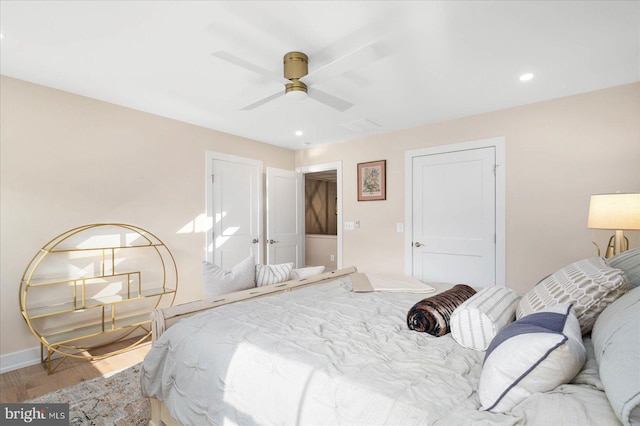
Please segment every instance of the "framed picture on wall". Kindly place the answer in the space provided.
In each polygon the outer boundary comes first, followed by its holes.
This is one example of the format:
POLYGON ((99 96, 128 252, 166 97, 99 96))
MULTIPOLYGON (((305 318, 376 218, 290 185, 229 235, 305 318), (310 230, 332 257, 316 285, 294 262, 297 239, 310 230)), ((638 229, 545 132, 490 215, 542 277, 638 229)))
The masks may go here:
POLYGON ((386 160, 379 160, 381 161, 376 161, 357 164, 358 190, 358 201, 386 200, 386 160))

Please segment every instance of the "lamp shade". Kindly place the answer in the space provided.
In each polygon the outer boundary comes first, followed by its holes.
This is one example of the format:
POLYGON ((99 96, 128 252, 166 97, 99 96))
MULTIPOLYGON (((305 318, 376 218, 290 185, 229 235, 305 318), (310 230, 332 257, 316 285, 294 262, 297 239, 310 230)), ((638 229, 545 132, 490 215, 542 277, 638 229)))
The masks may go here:
POLYGON ((616 193, 614 194, 599 194, 591 196, 588 220, 588 228, 603 229, 626 230, 640 230, 640 193, 616 193))

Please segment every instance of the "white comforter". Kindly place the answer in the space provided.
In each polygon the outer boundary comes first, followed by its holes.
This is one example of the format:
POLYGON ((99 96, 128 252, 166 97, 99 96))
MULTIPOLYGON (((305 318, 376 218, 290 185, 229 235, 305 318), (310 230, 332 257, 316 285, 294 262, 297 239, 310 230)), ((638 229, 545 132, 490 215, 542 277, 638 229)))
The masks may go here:
POLYGON ((438 338, 409 330, 406 325, 406 315, 411 306, 426 295, 391 293, 355 293, 351 291, 351 279, 347 277, 278 295, 222 306, 183 320, 166 331, 152 348, 143 363, 142 388, 145 395, 164 401, 174 419, 185 425, 225 424, 302 425, 384 424, 391 425, 509 424, 604 425, 618 423, 604 395, 593 360, 588 362, 574 384, 561 386, 553 392, 534 395, 507 414, 493 414, 480 411, 476 392, 484 354, 461 347, 449 335, 438 338))

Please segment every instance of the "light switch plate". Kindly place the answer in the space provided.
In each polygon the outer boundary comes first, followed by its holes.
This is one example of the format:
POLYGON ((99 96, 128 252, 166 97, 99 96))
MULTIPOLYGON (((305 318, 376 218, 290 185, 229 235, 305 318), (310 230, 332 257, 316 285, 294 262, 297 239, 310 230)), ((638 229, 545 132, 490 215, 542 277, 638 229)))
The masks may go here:
POLYGON ((347 230, 354 230, 354 222, 352 221, 348 221, 344 223, 344 229, 347 230))
POLYGON ((404 231, 404 224, 402 223, 397 223, 396 225, 396 229, 398 233, 403 233, 404 231))

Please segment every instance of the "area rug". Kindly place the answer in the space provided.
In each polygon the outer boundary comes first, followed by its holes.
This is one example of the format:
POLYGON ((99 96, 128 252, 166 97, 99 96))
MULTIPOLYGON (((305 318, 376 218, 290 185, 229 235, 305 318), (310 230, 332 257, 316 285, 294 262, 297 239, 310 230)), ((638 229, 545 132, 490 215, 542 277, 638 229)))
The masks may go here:
POLYGON ((140 388, 140 363, 109 377, 99 377, 26 401, 34 403, 69 403, 69 425, 95 426, 120 426, 147 425, 151 417, 151 412, 149 400, 142 396, 140 388))

